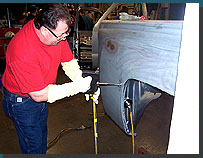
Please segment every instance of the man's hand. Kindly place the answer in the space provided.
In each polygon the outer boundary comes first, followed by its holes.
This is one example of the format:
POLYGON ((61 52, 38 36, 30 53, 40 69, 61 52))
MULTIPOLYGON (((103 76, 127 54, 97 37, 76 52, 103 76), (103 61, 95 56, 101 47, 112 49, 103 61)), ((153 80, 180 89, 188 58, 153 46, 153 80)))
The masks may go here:
POLYGON ((92 80, 92 77, 91 76, 85 77, 83 77, 85 78, 81 77, 74 81, 75 87, 78 92, 82 92, 83 93, 89 90, 90 89, 90 85, 92 80))

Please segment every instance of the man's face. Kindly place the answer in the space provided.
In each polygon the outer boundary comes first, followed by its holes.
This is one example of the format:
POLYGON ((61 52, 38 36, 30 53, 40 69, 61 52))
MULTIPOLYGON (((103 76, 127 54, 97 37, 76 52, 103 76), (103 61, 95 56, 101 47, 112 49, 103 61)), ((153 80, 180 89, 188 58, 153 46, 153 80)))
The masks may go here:
POLYGON ((47 45, 55 45, 59 43, 60 41, 65 40, 66 40, 66 38, 69 34, 70 33, 70 29, 69 27, 64 20, 60 20, 58 23, 57 27, 55 28, 57 29, 51 29, 45 26, 44 26, 47 32, 46 37, 47 41, 43 42, 47 45))

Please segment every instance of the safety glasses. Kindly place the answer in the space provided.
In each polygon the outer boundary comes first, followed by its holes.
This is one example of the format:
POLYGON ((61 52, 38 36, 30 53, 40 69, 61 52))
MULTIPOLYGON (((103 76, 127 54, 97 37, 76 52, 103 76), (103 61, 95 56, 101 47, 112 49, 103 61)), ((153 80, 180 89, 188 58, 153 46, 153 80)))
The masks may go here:
POLYGON ((59 38, 63 37, 63 38, 67 36, 68 36, 71 31, 71 29, 69 27, 67 31, 63 33, 59 36, 58 36, 50 29, 46 26, 44 26, 54 37, 59 38), (65 35, 65 36, 64 37, 64 35, 65 35))

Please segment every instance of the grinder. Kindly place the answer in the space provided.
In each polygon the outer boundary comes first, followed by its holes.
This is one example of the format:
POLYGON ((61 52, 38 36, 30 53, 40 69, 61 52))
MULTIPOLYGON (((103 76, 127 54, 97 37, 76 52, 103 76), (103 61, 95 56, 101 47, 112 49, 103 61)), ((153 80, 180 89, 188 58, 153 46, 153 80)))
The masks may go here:
POLYGON ((96 92, 99 86, 119 86, 123 85, 120 83, 116 84, 118 83, 103 83, 99 82, 99 72, 95 71, 83 71, 83 72, 82 76, 84 77, 91 76, 92 78, 91 86, 89 90, 86 92, 84 93, 87 94, 94 94, 94 92, 96 92))

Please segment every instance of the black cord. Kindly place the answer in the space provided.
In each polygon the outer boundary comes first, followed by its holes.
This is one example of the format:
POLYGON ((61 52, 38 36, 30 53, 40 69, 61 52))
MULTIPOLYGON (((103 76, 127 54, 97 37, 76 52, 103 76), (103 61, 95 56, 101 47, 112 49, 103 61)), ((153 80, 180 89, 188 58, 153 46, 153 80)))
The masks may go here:
POLYGON ((47 150, 48 150, 55 145, 60 138, 67 132, 81 130, 88 129, 94 127, 92 125, 90 126, 86 126, 82 125, 81 127, 75 128, 66 128, 62 130, 61 131, 57 136, 48 143, 47 144, 47 150))

